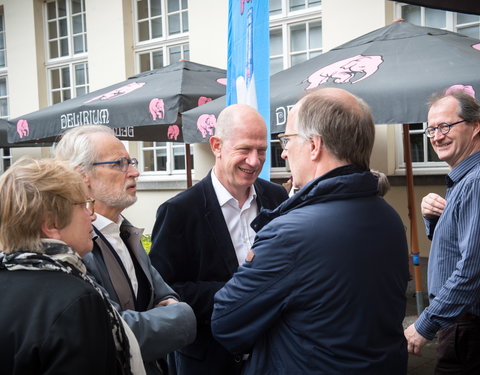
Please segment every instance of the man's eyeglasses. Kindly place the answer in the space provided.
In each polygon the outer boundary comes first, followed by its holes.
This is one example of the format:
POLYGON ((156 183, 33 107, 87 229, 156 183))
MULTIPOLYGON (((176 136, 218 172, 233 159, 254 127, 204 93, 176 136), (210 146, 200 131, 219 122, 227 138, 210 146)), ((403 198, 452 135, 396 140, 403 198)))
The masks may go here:
POLYGON ((95 204, 95 200, 90 198, 85 201, 86 202, 72 203, 75 205, 80 205, 84 207, 88 212, 90 215, 90 216, 94 215, 95 211, 94 204, 95 204))
POLYGON ((425 134, 428 138, 432 138, 434 137, 437 130, 439 130, 441 134, 445 135, 449 133, 451 127, 457 124, 459 124, 463 122, 466 122, 466 120, 462 120, 449 124, 444 122, 439 124, 435 127, 431 126, 428 126, 425 130, 425 134))
POLYGON ((280 144, 283 150, 286 150, 286 147, 290 139, 289 138, 289 137, 298 136, 298 134, 285 134, 283 133, 278 135, 278 138, 280 142, 280 144))
POLYGON ((108 161, 92 163, 93 166, 97 165, 112 164, 116 164, 118 167, 122 172, 126 172, 128 169, 129 165, 133 165, 136 169, 138 165, 138 160, 135 158, 130 159, 123 157, 121 157, 121 158, 115 161, 108 161))

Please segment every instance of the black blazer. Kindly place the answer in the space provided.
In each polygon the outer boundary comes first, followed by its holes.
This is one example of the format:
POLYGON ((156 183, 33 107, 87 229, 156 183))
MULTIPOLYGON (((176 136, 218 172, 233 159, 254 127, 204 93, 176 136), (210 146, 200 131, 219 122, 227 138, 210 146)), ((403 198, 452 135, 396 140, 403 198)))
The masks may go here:
MULTIPOLYGON (((210 356, 208 352, 212 346, 219 346, 213 338, 210 329, 210 321, 213 308, 213 296, 232 276, 238 267, 237 257, 209 173, 209 175, 189 189, 177 195, 164 203, 158 208, 156 221, 152 233, 152 247, 150 253, 151 262, 165 280, 193 309, 197 318, 197 340, 181 351, 199 360, 205 359, 210 356)), ((272 209, 289 197, 286 190, 280 185, 257 178, 255 185, 258 207, 272 209)), ((214 374, 215 363, 210 363, 210 374, 214 374)))

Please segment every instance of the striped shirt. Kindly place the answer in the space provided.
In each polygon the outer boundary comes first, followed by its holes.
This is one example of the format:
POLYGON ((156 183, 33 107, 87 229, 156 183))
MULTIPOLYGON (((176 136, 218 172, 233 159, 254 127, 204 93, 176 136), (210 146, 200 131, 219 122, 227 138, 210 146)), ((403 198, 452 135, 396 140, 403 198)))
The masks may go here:
POLYGON ((423 312, 415 323, 416 330, 424 337, 431 340, 439 329, 452 325, 457 318, 467 313, 480 316, 480 151, 465 159, 452 169, 447 178, 446 207, 438 220, 426 221, 427 227, 427 234, 433 231, 433 235, 428 266, 428 285, 430 304, 423 312))

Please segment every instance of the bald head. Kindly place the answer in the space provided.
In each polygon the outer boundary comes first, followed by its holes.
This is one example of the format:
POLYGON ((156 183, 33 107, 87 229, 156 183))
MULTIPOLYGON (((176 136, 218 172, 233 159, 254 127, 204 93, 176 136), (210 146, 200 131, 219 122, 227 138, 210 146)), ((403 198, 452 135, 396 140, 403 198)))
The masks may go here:
POLYGON ((241 104, 234 104, 225 108, 219 115, 215 129, 215 136, 220 138, 223 140, 229 140, 237 134, 240 128, 253 127, 264 130, 266 140, 266 126, 263 118, 258 111, 249 105, 241 104))

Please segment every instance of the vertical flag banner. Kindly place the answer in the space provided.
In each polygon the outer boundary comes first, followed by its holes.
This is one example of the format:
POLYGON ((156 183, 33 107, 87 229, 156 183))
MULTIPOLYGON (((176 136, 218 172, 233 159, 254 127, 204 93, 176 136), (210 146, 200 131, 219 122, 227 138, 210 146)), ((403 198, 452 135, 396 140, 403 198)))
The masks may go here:
POLYGON ((270 110, 269 43, 269 2, 264 0, 229 0, 228 49, 227 74, 227 105, 236 104, 247 104, 257 109, 263 117, 267 126, 267 156, 260 177, 269 180, 271 160, 270 152, 270 110))

